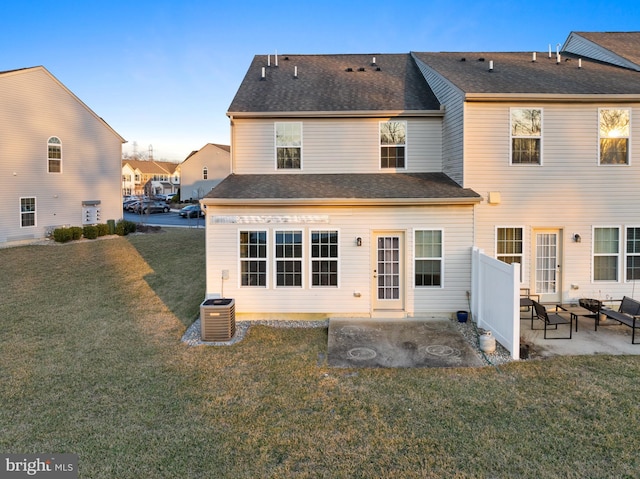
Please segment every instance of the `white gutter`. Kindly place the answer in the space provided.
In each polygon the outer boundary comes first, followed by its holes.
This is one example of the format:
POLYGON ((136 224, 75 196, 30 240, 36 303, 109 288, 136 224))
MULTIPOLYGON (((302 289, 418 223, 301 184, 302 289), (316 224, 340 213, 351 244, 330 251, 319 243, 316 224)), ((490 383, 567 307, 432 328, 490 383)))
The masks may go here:
POLYGON ((229 198, 205 198, 200 201, 204 204, 215 207, 218 206, 412 206, 435 205, 472 205, 482 202, 482 197, 462 198, 366 198, 262 198, 257 199, 229 198))
POLYGON ((249 112, 227 112, 226 114, 231 118, 363 118, 367 117, 372 118, 405 117, 441 117, 445 115, 444 106, 439 110, 398 110, 386 111, 374 110, 352 111, 289 111, 249 112))
POLYGON ((465 93, 465 101, 470 102, 507 102, 522 101, 545 102, 567 103, 572 102, 596 103, 611 102, 622 102, 627 103, 640 101, 640 95, 636 94, 612 94, 608 95, 598 94, 551 94, 529 93, 465 93))

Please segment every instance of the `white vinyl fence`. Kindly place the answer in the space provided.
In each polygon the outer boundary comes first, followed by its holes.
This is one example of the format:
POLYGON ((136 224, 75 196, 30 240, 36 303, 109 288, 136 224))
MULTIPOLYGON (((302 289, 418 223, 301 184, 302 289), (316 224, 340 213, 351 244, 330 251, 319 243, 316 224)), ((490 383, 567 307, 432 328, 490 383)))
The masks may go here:
POLYGON ((486 255, 479 249, 474 247, 472 251, 472 270, 471 311, 473 319, 477 322, 478 327, 491 331, 496 340, 510 352, 513 359, 519 359, 520 341, 520 322, 519 291, 520 263, 508 264, 486 255))

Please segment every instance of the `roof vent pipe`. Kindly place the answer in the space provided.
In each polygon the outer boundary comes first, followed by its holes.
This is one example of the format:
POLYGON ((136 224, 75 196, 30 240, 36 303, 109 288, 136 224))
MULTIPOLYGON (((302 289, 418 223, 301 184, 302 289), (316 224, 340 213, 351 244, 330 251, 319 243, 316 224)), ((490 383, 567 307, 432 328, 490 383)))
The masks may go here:
POLYGON ((493 71, 494 67, 494 63, 491 59, 491 61, 489 61, 489 71, 493 71))
POLYGON ((582 60, 580 57, 578 60, 578 68, 581 69, 582 67, 582 60))
POLYGON ((532 54, 532 62, 536 62, 536 59, 537 55, 535 51, 532 54))
POLYGON ((264 80, 266 76, 266 71, 265 67, 262 67, 262 70, 261 79, 264 80))
POLYGON ((298 70, 297 66, 294 66, 294 77, 297 78, 298 78, 298 70))
POLYGON ((550 60, 552 56, 552 49, 551 44, 549 44, 548 57, 550 60))
POLYGON ((375 66, 376 64, 376 58, 374 55, 372 61, 372 66, 375 66))
POLYGON ((278 56, 277 51, 276 49, 275 56, 275 67, 278 67, 278 56))
POLYGON ((269 68, 271 65, 271 63, 270 54, 268 54, 268 58, 267 65, 269 68))
POLYGON ((562 63, 561 62, 561 57, 560 53, 557 53, 556 62, 558 64, 562 63))
POLYGON ((557 43, 556 48, 556 54, 559 55, 560 53, 560 45, 561 47, 560 43, 557 43))

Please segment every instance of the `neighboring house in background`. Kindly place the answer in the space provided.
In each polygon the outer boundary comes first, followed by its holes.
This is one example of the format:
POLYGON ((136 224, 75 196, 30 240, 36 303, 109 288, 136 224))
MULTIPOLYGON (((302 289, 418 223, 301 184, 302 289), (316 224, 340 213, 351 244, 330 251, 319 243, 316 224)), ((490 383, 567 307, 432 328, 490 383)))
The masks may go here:
POLYGON ((43 238, 59 225, 80 226, 85 224, 104 223, 109 219, 117 220, 122 218, 122 206, 120 201, 122 144, 126 141, 58 80, 43 66, 0 72, 0 168, 4 180, 0 191, 0 243, 43 238))
POLYGON ((231 173, 230 148, 228 145, 222 145, 209 143, 199 150, 192 152, 178 167, 181 178, 180 199, 182 202, 194 200, 198 200, 205 196, 210 190, 231 173))
POLYGON ((521 285, 551 304, 587 297, 632 295, 640 272, 640 149, 631 146, 640 138, 640 33, 571 33, 560 52, 480 53, 413 53, 406 55, 281 55, 279 64, 256 55, 228 111, 232 127, 232 173, 201 201, 207 213, 207 297, 236 297, 236 313, 244 317, 427 316, 467 309, 471 278, 470 252, 472 245, 505 262, 521 264, 521 285))
POLYGON ((122 161, 122 195, 145 195, 150 196, 162 194, 170 194, 177 193, 181 183, 180 171, 177 163, 151 160, 140 160, 126 159, 122 161))

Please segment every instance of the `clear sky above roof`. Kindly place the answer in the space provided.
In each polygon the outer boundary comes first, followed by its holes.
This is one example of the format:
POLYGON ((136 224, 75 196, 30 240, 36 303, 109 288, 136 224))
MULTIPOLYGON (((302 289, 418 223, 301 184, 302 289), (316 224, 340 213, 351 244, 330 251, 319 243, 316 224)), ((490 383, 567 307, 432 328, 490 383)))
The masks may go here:
POLYGON ((78 1, 43 1, 5 2, 0 20, 0 71, 42 65, 46 68, 129 142, 122 149, 130 155, 136 143, 137 151, 146 152, 152 144, 155 159, 182 161, 192 151, 211 143, 229 144, 229 121, 225 114, 255 54, 382 53, 406 53, 411 51, 546 51, 550 45, 562 44, 571 31, 640 31, 640 12, 636 0, 604 1, 591 0, 518 2, 508 1, 405 0, 401 3, 375 0, 327 0, 320 2, 280 0, 276 2, 254 1, 223 2, 218 0, 142 0, 78 1))

